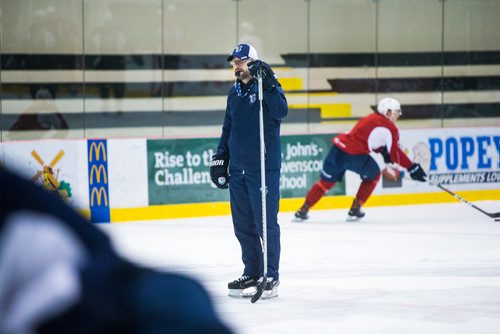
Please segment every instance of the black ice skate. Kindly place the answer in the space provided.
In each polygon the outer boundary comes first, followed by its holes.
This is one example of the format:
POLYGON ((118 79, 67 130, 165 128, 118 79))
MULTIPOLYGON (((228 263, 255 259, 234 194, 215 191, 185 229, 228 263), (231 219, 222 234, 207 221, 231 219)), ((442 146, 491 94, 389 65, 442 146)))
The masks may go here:
POLYGON ((241 298, 246 298, 251 297, 255 294, 256 290, 256 286, 259 278, 257 277, 242 276, 234 281, 228 283, 229 295, 230 297, 241 298))
POLYGON ((307 211, 303 211, 299 210, 295 213, 293 221, 294 220, 296 222, 301 222, 306 220, 310 217, 309 216, 307 211))
POLYGON ((365 215, 364 211, 361 210, 361 206, 359 204, 356 200, 354 200, 350 210, 349 209, 347 221, 355 221, 360 219, 364 217, 365 215))
POLYGON ((293 221, 297 222, 301 222, 307 220, 309 217, 308 212, 310 207, 305 202, 300 209, 295 213, 293 221))

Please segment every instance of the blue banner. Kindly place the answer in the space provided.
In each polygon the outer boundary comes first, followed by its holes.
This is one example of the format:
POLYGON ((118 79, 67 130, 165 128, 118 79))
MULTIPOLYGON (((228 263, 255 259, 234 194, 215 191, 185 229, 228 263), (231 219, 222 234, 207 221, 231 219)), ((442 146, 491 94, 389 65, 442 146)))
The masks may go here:
POLYGON ((109 192, 108 181, 107 144, 107 140, 87 140, 88 160, 88 171, 89 193, 90 215, 92 223, 110 223, 110 217, 109 192))

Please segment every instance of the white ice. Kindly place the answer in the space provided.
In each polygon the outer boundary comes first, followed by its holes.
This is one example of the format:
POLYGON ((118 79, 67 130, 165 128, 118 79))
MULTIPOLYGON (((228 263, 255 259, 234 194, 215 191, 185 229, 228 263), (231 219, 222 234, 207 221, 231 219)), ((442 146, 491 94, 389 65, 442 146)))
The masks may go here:
MULTIPOLYGON (((145 221, 101 226, 111 236, 118 251, 134 261, 162 270, 173 270, 195 277, 209 290, 220 316, 238 333, 342 333, 346 334, 403 333, 454 333, 498 333, 500 326, 500 223, 462 203, 367 208, 364 221, 345 223, 346 210, 312 210, 310 220, 303 223, 291 223, 292 213, 280 213, 282 250, 281 257, 279 298, 251 303, 248 299, 240 300, 227 297, 227 282, 236 278, 242 273, 239 245, 234 235, 230 216, 156 221, 145 221)), ((483 201, 474 203, 487 211, 496 212, 500 210, 500 201, 483 201)))

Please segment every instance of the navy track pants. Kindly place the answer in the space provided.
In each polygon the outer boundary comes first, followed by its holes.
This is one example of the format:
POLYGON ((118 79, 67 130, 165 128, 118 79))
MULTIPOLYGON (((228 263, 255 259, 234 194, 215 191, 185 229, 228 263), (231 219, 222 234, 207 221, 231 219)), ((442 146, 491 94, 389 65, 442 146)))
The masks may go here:
MULTIPOLYGON (((263 274, 263 258, 261 242, 262 230, 262 216, 261 183, 260 171, 254 171, 230 170, 230 199, 234 230, 236 236, 241 246, 244 269, 243 275, 247 275, 253 277, 261 277, 263 274)), ((267 194, 266 198, 267 214, 267 246, 268 260, 267 273, 268 277, 279 278, 280 244, 280 228, 278 224, 277 218, 279 207, 279 188, 280 172, 277 168, 276 170, 266 170, 266 180, 267 194)))

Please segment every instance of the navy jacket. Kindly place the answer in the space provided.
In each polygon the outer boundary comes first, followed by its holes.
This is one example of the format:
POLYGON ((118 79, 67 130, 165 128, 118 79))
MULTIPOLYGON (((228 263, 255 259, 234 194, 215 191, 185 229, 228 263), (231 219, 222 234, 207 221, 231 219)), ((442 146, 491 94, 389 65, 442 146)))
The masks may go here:
MULTIPOLYGON (((256 79, 252 79, 246 86, 238 80, 230 89, 227 100, 227 104, 222 133, 217 150, 218 153, 224 153, 229 155, 232 169, 255 171, 260 170, 260 152, 259 117, 260 106, 258 95, 258 83, 256 79), (237 84, 241 87, 241 96, 238 95, 237 84)), ((281 165, 280 127, 282 119, 287 115, 288 109, 287 102, 282 87, 278 85, 264 91, 263 105, 264 109, 264 133, 265 149, 266 169, 280 169, 281 165)))

